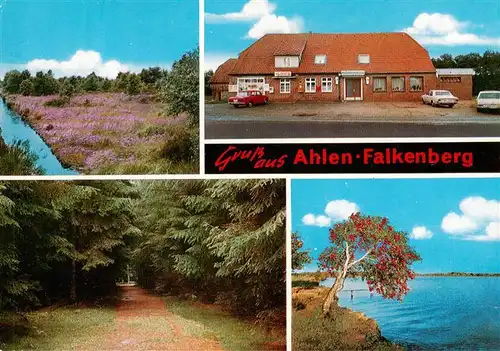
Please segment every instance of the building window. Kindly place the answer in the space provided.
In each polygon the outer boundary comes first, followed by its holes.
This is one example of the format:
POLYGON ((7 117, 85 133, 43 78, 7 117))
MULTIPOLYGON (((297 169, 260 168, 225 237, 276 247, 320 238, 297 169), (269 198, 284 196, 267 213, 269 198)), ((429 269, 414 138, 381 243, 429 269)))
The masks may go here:
POLYGON ((237 83, 238 87, 238 91, 258 90, 262 92, 264 92, 264 88, 265 82, 264 78, 260 77, 256 78, 238 78, 237 83))
POLYGON ((369 64, 370 62, 370 55, 366 54, 359 54, 358 57, 358 63, 361 64, 369 64))
POLYGON ((440 82, 445 83, 461 83, 461 77, 440 77, 440 82))
POLYGON ((322 79, 322 83, 321 88, 322 92, 331 92, 333 91, 333 87, 332 78, 325 77, 323 78, 322 79))
POLYGON ((373 80, 373 88, 374 92, 383 92, 387 91, 387 81, 386 77, 374 77, 373 80))
POLYGON ((280 93, 290 93, 291 91, 291 83, 290 79, 281 79, 280 82, 280 93))
POLYGON ((322 65, 326 64, 326 60, 327 56, 325 55, 316 55, 315 58, 315 64, 324 64, 322 65))
POLYGON ((405 78, 403 77, 392 77, 391 81, 392 85, 392 91, 398 92, 397 91, 403 92, 404 90, 405 92, 405 78))
POLYGON ((284 60, 284 67, 290 67, 291 65, 291 58, 289 57, 285 57, 284 60))
POLYGON ((423 77, 410 77, 410 91, 423 91, 423 77))
POLYGON ((305 81, 305 92, 308 93, 312 93, 316 92, 316 79, 314 78, 306 78, 305 81))

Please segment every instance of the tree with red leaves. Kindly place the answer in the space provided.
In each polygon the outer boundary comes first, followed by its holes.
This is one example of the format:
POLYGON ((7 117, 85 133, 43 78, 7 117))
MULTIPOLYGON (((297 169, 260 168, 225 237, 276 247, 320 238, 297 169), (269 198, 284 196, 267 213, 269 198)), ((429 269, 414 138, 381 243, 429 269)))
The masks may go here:
POLYGON ((415 273, 409 268, 412 263, 421 259, 419 255, 409 246, 407 233, 395 230, 390 224, 387 218, 361 215, 359 212, 350 216, 348 220, 337 224, 328 232, 331 246, 327 247, 319 257, 320 266, 322 270, 326 270, 335 280, 323 304, 323 314, 327 315, 331 310, 334 302, 338 301, 338 292, 343 289, 345 278, 350 274, 366 280, 370 292, 374 291, 380 294, 385 298, 397 299, 401 301, 409 290, 407 282, 415 278, 415 273))

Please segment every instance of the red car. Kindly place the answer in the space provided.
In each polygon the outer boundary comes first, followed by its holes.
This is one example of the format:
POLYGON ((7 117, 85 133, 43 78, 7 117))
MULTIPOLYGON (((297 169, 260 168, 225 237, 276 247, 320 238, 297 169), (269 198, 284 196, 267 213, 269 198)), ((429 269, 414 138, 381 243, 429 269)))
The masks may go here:
POLYGON ((261 92, 256 90, 252 90, 248 91, 244 91, 240 92, 235 96, 228 99, 228 103, 234 107, 245 106, 251 107, 255 105, 263 104, 267 104, 269 102, 269 98, 261 92))

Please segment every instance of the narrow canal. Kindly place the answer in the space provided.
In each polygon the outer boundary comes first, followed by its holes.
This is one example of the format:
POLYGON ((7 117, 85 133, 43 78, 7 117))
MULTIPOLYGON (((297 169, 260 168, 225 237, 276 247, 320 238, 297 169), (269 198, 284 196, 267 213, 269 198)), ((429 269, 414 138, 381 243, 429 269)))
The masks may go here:
POLYGON ((4 102, 0 99, 0 122, 1 136, 7 145, 11 145, 18 141, 23 141, 27 140, 29 143, 30 149, 38 158, 36 164, 44 170, 46 175, 74 175, 79 174, 75 170, 63 167, 50 148, 38 134, 28 124, 24 122, 20 116, 13 111, 9 110, 4 102))

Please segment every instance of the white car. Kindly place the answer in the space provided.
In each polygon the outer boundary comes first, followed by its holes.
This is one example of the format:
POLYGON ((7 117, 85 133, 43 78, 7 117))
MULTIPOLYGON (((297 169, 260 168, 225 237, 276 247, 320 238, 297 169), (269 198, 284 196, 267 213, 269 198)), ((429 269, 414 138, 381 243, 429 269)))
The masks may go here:
POLYGON ((459 99, 450 92, 446 90, 430 90, 428 94, 422 95, 422 102, 425 104, 429 104, 433 106, 445 106, 452 107, 457 104, 459 99))
POLYGON ((481 91, 478 96, 476 100, 476 107, 478 112, 484 111, 487 110, 495 110, 500 111, 500 91, 481 91))

